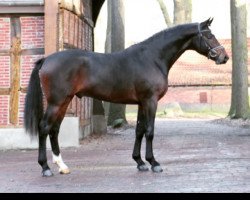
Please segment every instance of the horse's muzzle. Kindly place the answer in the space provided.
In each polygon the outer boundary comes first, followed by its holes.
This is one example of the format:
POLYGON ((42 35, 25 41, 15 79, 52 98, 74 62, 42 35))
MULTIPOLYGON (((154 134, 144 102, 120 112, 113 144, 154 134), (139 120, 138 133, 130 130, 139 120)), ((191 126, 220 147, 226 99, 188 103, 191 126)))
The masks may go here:
POLYGON ((217 58, 216 63, 217 65, 226 64, 228 62, 229 58, 229 56, 227 55, 221 55, 217 58))

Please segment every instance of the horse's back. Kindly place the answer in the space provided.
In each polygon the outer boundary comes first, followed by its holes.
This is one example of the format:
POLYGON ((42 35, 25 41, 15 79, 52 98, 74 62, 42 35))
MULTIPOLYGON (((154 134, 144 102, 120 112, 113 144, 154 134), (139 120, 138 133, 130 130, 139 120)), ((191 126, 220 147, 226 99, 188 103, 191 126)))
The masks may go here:
POLYGON ((153 61, 149 62, 146 58, 140 57, 139 53, 135 54, 128 51, 124 51, 111 54, 103 54, 79 50, 69 50, 67 51, 59 52, 47 57, 40 72, 41 81, 47 97, 53 96, 53 98, 59 99, 67 96, 76 95, 79 97, 87 96, 116 103, 123 103, 134 104, 139 102, 143 98, 151 98, 142 96, 145 93, 154 95, 154 90, 165 91, 165 80, 158 68, 152 67, 153 61))

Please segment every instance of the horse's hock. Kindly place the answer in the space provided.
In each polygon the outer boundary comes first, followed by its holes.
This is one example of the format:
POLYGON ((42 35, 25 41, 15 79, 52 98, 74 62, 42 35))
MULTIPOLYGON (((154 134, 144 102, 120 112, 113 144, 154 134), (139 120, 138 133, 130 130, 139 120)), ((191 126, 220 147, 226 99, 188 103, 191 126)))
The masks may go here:
MULTIPOLYGON (((0 105, 0 149, 27 148, 37 148, 36 142, 32 142, 24 132, 23 127, 23 115, 24 101, 26 94, 28 83, 34 62, 45 55, 66 49, 78 48, 93 51, 93 29, 99 12, 104 0, 86 0, 82 1, 76 0, 55 0, 51 1, 47 0, 36 0, 34 1, 11 1, 11 3, 4 1, 0 1, 0 25, 1 29, 0 34, 1 39, 0 44, 0 105)), ((63 123, 62 133, 60 133, 62 147, 78 146, 80 138, 84 137, 92 132, 92 100, 88 98, 79 99, 75 98, 72 102, 67 112, 67 116, 63 123), (67 139, 63 139, 64 135, 68 134, 67 139)))

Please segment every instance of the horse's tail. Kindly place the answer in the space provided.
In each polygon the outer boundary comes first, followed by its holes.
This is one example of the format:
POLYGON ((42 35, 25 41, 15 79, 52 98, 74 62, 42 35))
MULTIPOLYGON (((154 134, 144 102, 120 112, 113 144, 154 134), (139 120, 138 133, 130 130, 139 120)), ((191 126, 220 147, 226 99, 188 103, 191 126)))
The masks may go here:
POLYGON ((28 89, 25 101, 24 116, 24 124, 26 132, 31 136, 37 136, 39 131, 39 126, 44 114, 43 111, 43 96, 42 89, 40 83, 39 71, 41 68, 45 60, 45 58, 38 60, 35 64, 29 83, 28 89))

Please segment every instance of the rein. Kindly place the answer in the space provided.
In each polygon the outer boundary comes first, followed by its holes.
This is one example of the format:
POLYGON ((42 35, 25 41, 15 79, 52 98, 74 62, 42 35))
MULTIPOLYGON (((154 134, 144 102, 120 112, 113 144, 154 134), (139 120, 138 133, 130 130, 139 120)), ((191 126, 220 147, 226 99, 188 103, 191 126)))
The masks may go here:
POLYGON ((201 24, 198 24, 198 28, 200 41, 200 49, 201 47, 201 41, 203 40, 205 44, 208 49, 209 53, 208 51, 208 59, 214 58, 218 56, 218 54, 217 50, 222 49, 224 49, 223 45, 222 47, 221 45, 213 48, 210 46, 204 38, 203 33, 206 32, 210 32, 210 30, 201 30, 201 24))

